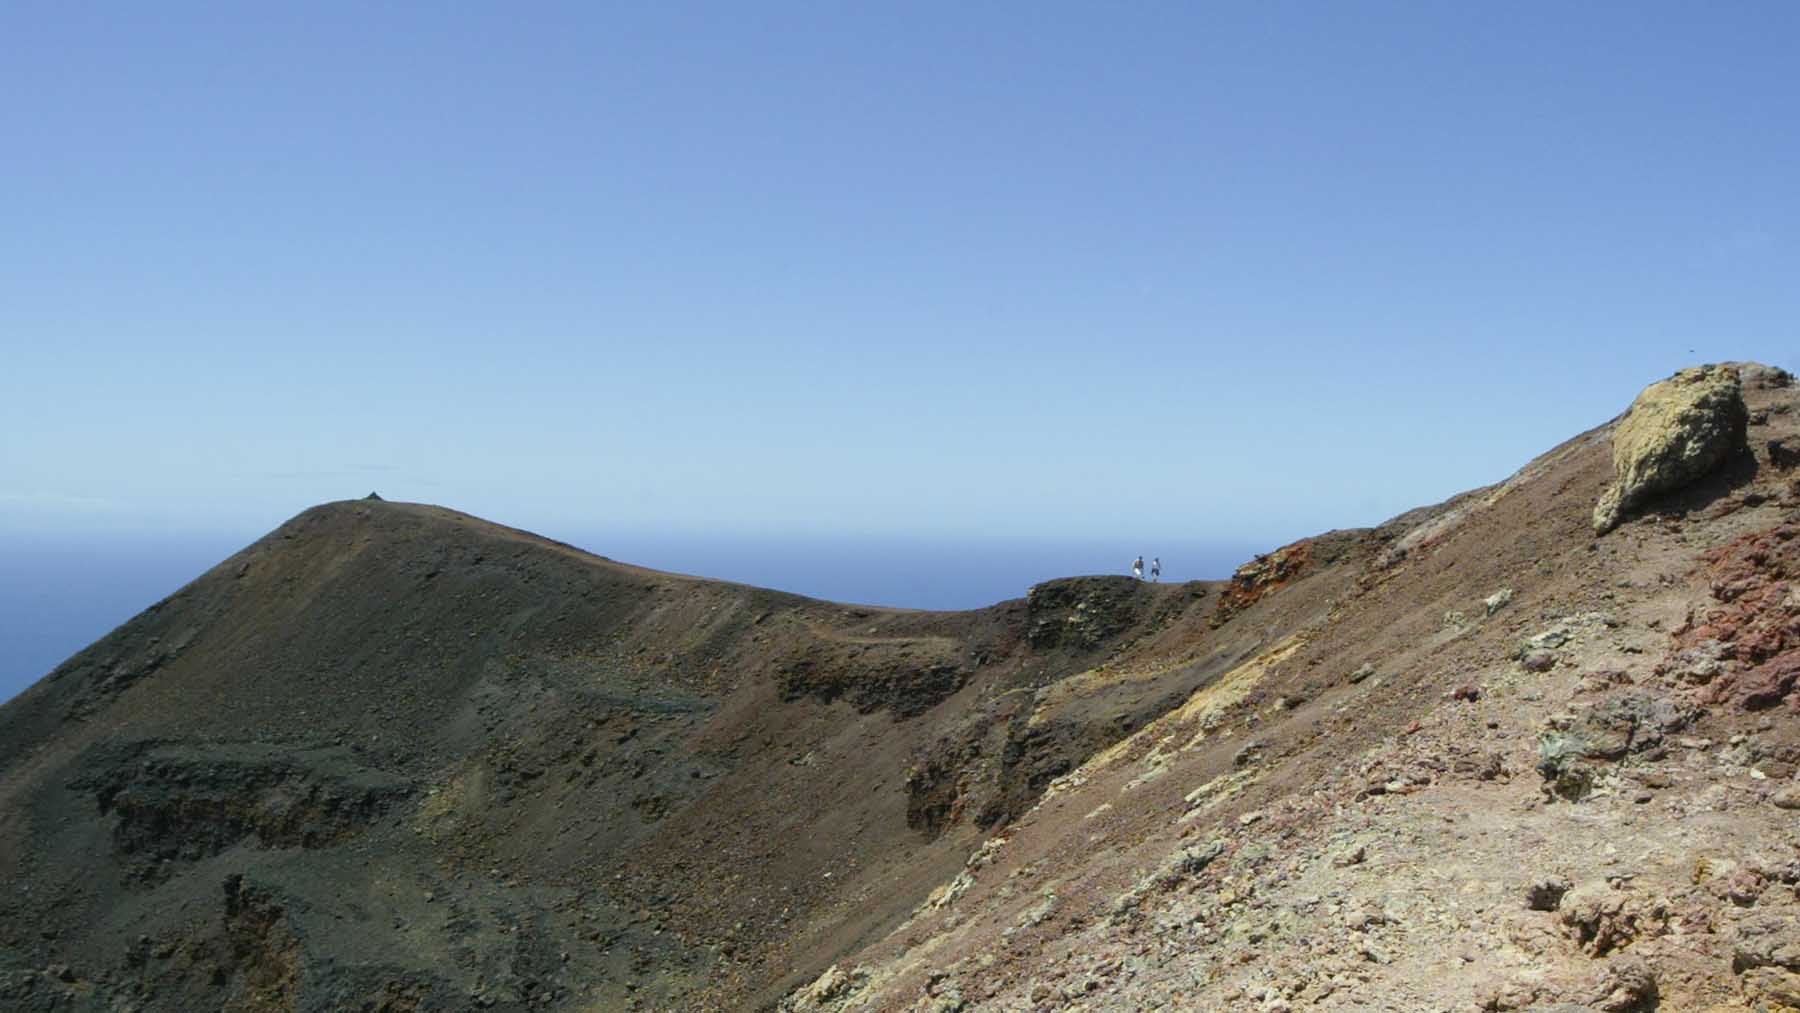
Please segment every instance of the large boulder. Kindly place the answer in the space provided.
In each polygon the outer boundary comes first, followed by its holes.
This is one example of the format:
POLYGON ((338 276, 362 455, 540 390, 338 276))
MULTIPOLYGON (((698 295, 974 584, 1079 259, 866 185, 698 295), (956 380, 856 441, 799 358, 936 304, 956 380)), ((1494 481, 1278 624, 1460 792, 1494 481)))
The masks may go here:
POLYGON ((1625 514, 1655 496, 1677 489, 1702 477, 1745 446, 1748 416, 1736 367, 1720 365, 1688 368, 1643 390, 1613 432, 1613 457, 1616 481, 1604 491, 1593 511, 1595 533, 1603 534, 1617 525, 1625 514))

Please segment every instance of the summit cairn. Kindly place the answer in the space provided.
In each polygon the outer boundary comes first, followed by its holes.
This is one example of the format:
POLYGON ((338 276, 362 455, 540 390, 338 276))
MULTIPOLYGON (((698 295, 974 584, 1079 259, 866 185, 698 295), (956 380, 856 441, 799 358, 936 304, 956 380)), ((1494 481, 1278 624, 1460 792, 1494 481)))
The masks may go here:
POLYGON ((1592 514, 1595 534, 1604 534, 1617 526, 1626 514, 1656 495, 1677 489, 1699 479, 1746 445, 1748 414, 1742 396, 1738 369, 1729 365, 1710 365, 1685 369, 1644 389, 1615 428, 1612 436, 1615 482, 1602 493, 1592 514))

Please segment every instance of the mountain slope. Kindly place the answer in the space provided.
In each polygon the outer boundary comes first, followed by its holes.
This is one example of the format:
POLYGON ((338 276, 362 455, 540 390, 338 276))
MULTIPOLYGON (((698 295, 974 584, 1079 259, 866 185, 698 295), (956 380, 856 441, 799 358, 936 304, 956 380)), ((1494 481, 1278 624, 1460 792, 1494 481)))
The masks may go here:
POLYGON ((1800 576, 1800 481, 1793 470, 1796 398, 1786 374, 1747 365, 1748 446, 1701 482, 1655 500, 1621 529, 1596 539, 1593 507, 1614 474, 1609 425, 1556 448, 1504 483, 1392 523, 1386 550, 1359 571, 1303 581, 1244 607, 1231 621, 1269 629, 1265 650, 1063 780, 1028 814, 972 853, 954 893, 792 997, 789 1009, 1336 1009, 1779 1010, 1796 1004, 1800 835, 1789 810, 1800 806, 1800 727, 1789 691, 1800 678, 1800 601, 1786 581, 1800 576))
POLYGON ((880 934, 954 868, 978 833, 1028 806, 1045 783, 1204 682, 1224 660, 1196 656, 1188 633, 1216 594, 1210 585, 1156 586, 1113 577, 1051 582, 1028 599, 969 613, 937 614, 855 607, 633 568, 439 508, 369 500, 309 510, 64 664, 0 711, 0 858, 11 872, 0 921, 21 1003, 81 993, 100 1005, 126 994, 181 1008, 458 1008, 467 1001, 723 1006, 769 1001, 860 939, 880 934), (1046 726, 1018 728, 1019 702, 1126 647, 1176 672, 1149 684, 1084 695, 1046 726), (73 981, 39 985, 51 965, 70 967, 73 981))
POLYGON ((985 610, 938 614, 849 606, 635 568, 441 508, 367 500, 312 508, 84 651, 0 711, 0 1002, 17 1009, 796 1009, 1277 1008, 1508 1009, 1559 1001, 1615 1010, 1765 1003, 1800 976, 1792 865, 1800 840, 1777 802, 1800 760, 1788 692, 1800 676, 1800 598, 1789 600, 1800 423, 1785 373, 1743 366, 1748 443, 1683 489, 1632 495, 1619 528, 1597 538, 1593 508, 1615 476, 1610 425, 1572 439, 1506 480, 1368 530, 1332 532, 1250 560, 1229 582, 1161 586, 1102 576, 1055 581, 985 610))

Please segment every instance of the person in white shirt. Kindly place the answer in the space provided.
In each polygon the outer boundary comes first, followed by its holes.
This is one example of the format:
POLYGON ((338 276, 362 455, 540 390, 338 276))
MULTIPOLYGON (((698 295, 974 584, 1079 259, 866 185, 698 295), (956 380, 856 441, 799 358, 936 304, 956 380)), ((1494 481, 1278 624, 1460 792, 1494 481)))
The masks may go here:
POLYGON ((1132 570, 1134 577, 1139 580, 1143 579, 1144 562, 1140 554, 1134 561, 1132 565, 1132 570))
POLYGON ((1152 559, 1150 571, 1152 582, 1160 582, 1161 569, 1160 556, 1152 559))

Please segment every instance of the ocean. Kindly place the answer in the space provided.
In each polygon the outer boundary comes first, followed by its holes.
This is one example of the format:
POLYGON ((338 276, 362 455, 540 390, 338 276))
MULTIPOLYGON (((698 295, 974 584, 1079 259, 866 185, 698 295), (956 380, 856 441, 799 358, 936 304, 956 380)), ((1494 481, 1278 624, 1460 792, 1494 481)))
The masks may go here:
MULTIPOLYGON (((1265 547, 1196 541, 1131 544, 1124 541, 1030 539, 674 536, 638 534, 551 536, 620 562, 777 589, 845 603, 938 610, 977 608, 1024 595, 1032 584, 1056 577, 1098 573, 1127 573, 1133 555, 1162 556, 1165 581, 1221 578, 1265 547)), ((249 538, 114 536, 99 538, 0 536, 0 702, 9 699, 73 654, 249 543, 249 538)))

